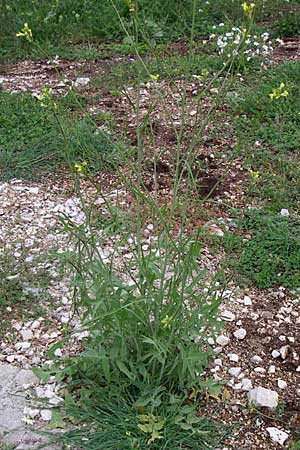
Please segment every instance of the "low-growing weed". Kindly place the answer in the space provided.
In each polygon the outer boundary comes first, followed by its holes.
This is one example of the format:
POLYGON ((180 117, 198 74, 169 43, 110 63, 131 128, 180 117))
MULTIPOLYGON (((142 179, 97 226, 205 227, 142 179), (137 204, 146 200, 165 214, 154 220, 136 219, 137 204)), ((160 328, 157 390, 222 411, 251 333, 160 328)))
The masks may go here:
POLYGON ((43 273, 36 274, 30 273, 30 265, 23 261, 17 261, 9 249, 1 249, 0 258, 0 308, 1 316, 0 329, 5 329, 10 326, 10 323, 13 318, 18 319, 23 319, 37 317, 42 314, 43 307, 40 303, 39 299, 42 294, 45 301, 47 297, 45 286, 47 279, 43 273))
POLYGON ((213 423, 201 416, 196 416, 195 403, 183 407, 176 397, 170 398, 170 403, 158 405, 152 413, 147 412, 141 407, 130 407, 130 403, 104 390, 99 389, 94 392, 90 390, 86 392, 86 397, 82 406, 76 405, 70 406, 66 413, 83 426, 66 432, 61 437, 61 441, 66 444, 70 443, 83 449, 90 450, 100 450, 104 448, 108 450, 122 449, 127 450, 150 448, 154 450, 191 448, 192 449, 206 449, 213 448, 224 434, 224 428, 213 423))
POLYGON ((238 146, 244 157, 244 165, 249 171, 249 187, 248 192, 256 201, 260 199, 267 207, 275 212, 283 208, 296 210, 299 206, 299 169, 296 160, 299 149, 299 135, 300 116, 296 104, 300 97, 299 82, 299 64, 295 62, 285 62, 270 70, 258 79, 255 75, 249 78, 249 88, 241 93, 238 89, 235 96, 230 96, 230 102, 233 108, 235 129, 238 137, 238 146))
MULTIPOLYGON (((1 42, 0 59, 5 60, 13 60, 28 57, 39 58, 59 54, 62 58, 64 54, 77 59, 85 55, 89 57, 102 55, 97 48, 99 43, 113 39, 119 40, 123 52, 131 53, 135 34, 138 29, 139 44, 152 48, 162 43, 178 39, 189 39, 191 29, 193 29, 193 37, 208 37, 213 30, 213 26, 227 19, 240 25, 243 21, 243 12, 240 7, 241 2, 237 0, 229 1, 217 0, 210 2, 199 0, 193 4, 190 0, 146 0, 142 2, 134 0, 107 0, 100 3, 95 0, 73 0, 42 2, 35 2, 24 0, 20 3, 16 0, 3 0, 0 12, 0 20, 2 24, 0 35, 1 42), (32 45, 17 38, 16 34, 20 31, 24 23, 28 23, 32 31, 34 38, 32 45), (120 17, 130 33, 129 38, 120 24, 120 17), (132 17, 132 11, 136 15, 137 23, 132 17), (119 16, 115 13, 117 9, 119 16)), ((272 17, 273 20, 282 16, 287 17, 290 11, 292 16, 298 1, 285 2, 274 0, 269 0, 262 2, 258 2, 255 13, 258 20, 272 17)), ((279 30, 287 26, 279 23, 279 30)))
POLYGON ((237 255, 237 261, 231 265, 240 280, 248 281, 254 282, 259 288, 267 288, 276 285, 280 285, 291 288, 296 288, 300 286, 300 225, 299 221, 283 217, 278 213, 277 215, 258 210, 248 210, 245 215, 240 224, 240 236, 232 237, 232 234, 225 234, 224 240, 225 246, 230 251, 235 250, 237 255))
POLYGON ((66 98, 56 101, 62 111, 60 113, 61 127, 54 116, 58 113, 41 106, 39 101, 28 94, 11 94, 0 92, 0 175, 2 179, 9 179, 15 177, 22 177, 26 179, 38 178, 66 165, 65 142, 66 136, 71 150, 68 153, 69 163, 74 163, 77 159, 89 161, 89 166, 96 172, 105 166, 116 163, 118 159, 122 159, 122 152, 126 151, 125 147, 120 144, 101 130, 88 118, 78 119, 76 122, 70 119, 70 112, 68 112, 68 102, 66 98))
POLYGON ((283 15, 276 23, 275 21, 275 29, 278 35, 282 37, 296 37, 300 36, 300 12, 295 12, 295 11, 288 14, 283 15))

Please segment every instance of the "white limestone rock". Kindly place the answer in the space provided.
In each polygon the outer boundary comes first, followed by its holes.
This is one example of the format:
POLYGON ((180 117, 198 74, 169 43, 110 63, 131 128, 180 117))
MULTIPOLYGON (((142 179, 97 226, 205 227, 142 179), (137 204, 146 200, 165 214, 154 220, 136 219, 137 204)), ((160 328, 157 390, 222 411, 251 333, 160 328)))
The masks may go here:
POLYGON ((243 328, 241 328, 237 330, 233 333, 235 337, 239 340, 243 340, 246 336, 247 333, 245 329, 243 328))
POLYGON ((259 387, 250 390, 248 394, 248 397, 249 403, 255 405, 253 406, 262 407, 266 407, 271 409, 275 409, 277 407, 278 403, 278 395, 276 391, 273 391, 259 386, 259 387))
POLYGON ((235 320, 235 314, 228 310, 224 310, 221 314, 221 316, 222 320, 230 322, 235 320))
POLYGON ((239 361, 239 357, 238 355, 233 353, 229 353, 228 356, 229 360, 233 362, 237 362, 239 361))
POLYGON ((221 346, 225 346, 229 343, 229 339, 228 337, 224 335, 219 335, 221 336, 218 336, 216 340, 217 344, 219 344, 221 346))
POLYGON ((285 389, 287 388, 287 384, 284 380, 280 379, 277 381, 277 383, 279 388, 281 389, 285 389))
POLYGON ((86 77, 78 77, 77 79, 76 77, 75 84, 77 86, 87 86, 89 84, 90 80, 90 78, 86 77))
POLYGON ((242 386, 242 390, 246 391, 250 391, 252 388, 252 382, 251 380, 247 378, 243 378, 241 381, 242 386))
POLYGON ((41 419, 44 421, 51 421, 52 415, 52 411, 48 409, 43 409, 45 410, 41 410, 40 413, 41 419))
POLYGON ((251 358, 251 362, 254 364, 260 364, 263 360, 260 356, 256 355, 255 355, 251 358))
POLYGON ((266 429, 269 434, 272 441, 277 443, 280 445, 284 445, 284 444, 289 437, 289 434, 286 432, 279 429, 275 427, 267 427, 266 429))
POLYGON ((21 329, 23 330, 19 330, 21 331, 19 332, 22 337, 23 341, 27 341, 32 340, 33 336, 33 334, 31 330, 27 329, 21 329))
POLYGON ((229 375, 233 377, 238 377, 240 375, 241 371, 241 367, 231 367, 228 371, 229 375))

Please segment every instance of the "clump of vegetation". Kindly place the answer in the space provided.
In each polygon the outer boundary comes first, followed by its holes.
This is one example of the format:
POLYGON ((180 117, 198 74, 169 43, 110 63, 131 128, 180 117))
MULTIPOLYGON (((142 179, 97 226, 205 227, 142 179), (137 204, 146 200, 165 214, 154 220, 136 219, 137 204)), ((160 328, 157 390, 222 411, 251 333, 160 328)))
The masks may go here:
POLYGON ((26 179, 33 179, 48 174, 50 170, 58 170, 66 164, 66 138, 68 142, 68 154, 72 161, 79 159, 87 160, 91 169, 95 172, 102 168, 116 163, 124 146, 116 141, 113 137, 98 129, 96 124, 90 118, 83 118, 76 121, 71 119, 70 107, 74 107, 74 101, 68 104, 68 99, 55 99, 57 109, 47 107, 29 94, 11 94, 0 91, 0 175, 2 179, 9 179, 15 177, 22 177, 26 179))
POLYGON ((42 294, 46 299, 45 286, 48 277, 41 271, 37 274, 33 274, 30 270, 30 264, 25 262, 24 256, 17 261, 8 245, 0 250, 0 311, 1 315, 0 330, 4 330, 9 328, 12 318, 21 319, 34 316, 38 316, 43 312, 43 307, 40 303, 39 298, 42 294))
MULTIPOLYGON (((137 29, 132 14, 134 10, 138 23, 139 43, 151 48, 163 42, 167 42, 177 39, 189 39, 192 28, 195 37, 208 37, 214 25, 224 21, 224 17, 228 17, 239 25, 243 22, 243 11, 239 0, 226 1, 218 0, 211 2, 200 0, 193 2, 185 0, 106 0, 99 3, 97 0, 61 0, 46 2, 35 2, 31 0, 24 0, 20 3, 16 0, 3 0, 0 15, 2 26, 0 32, 1 43, 0 58, 5 59, 23 58, 29 55, 33 57, 43 57, 58 54, 73 54, 67 49, 76 46, 82 49, 86 54, 85 45, 89 41, 95 56, 99 53, 99 45, 103 40, 117 39, 132 52, 134 48, 131 41, 124 31, 124 25, 133 37, 137 29), (31 46, 26 42, 21 42, 16 36, 25 24, 29 24, 34 37, 34 41, 31 46)), ((288 3, 274 0, 268 0, 261 2, 257 2, 255 14, 258 20, 270 17, 274 18, 279 17, 283 12, 286 21, 287 13, 297 7, 297 0, 292 0, 288 3)), ((292 32, 297 32, 295 25, 284 26, 284 22, 278 29, 279 34, 285 26, 292 32)), ((294 14, 290 14, 294 21, 294 14)))
POLYGON ((275 215, 270 213, 258 210, 250 210, 245 213, 245 218, 240 222, 241 237, 234 237, 230 234, 225 235, 225 246, 232 251, 234 248, 237 252, 237 263, 232 266, 240 277, 253 282, 260 288, 268 288, 274 286, 279 285, 291 288, 296 288, 300 287, 300 223, 279 214, 275 215))

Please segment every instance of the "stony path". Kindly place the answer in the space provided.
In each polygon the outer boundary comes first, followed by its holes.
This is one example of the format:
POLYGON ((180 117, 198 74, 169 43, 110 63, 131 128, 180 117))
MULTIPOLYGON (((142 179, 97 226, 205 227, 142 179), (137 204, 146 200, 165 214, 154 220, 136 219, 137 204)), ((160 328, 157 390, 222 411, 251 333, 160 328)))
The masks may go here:
MULTIPOLYGON (((38 184, 17 180, 0 184, 0 224, 1 268, 5 272, 7 283, 15 282, 7 296, 15 295, 14 290, 21 290, 16 297, 16 309, 13 304, 7 306, 1 319, 12 324, 9 328, 2 326, 7 330, 0 340, 0 384, 1 390, 0 407, 0 441, 11 444, 13 448, 31 450, 45 442, 45 438, 30 431, 31 425, 36 429, 47 427, 52 414, 48 407, 39 402, 34 405, 27 397, 26 389, 32 386, 31 397, 46 399, 54 406, 59 403, 54 380, 42 386, 30 369, 41 365, 47 362, 46 350, 61 337, 61 329, 70 319, 70 305, 66 296, 68 292, 67 281, 61 274, 57 273, 56 260, 48 260, 49 252, 61 252, 65 250, 66 240, 58 220, 58 214, 67 213, 67 217, 80 220, 81 214, 72 195, 67 196, 66 191, 68 186, 67 182, 38 184), (47 286, 42 288, 38 286, 41 271, 47 286), (32 298, 28 306, 22 304, 29 294, 32 298), (39 304, 38 317, 35 311, 35 304, 39 304), (24 307, 32 310, 26 311, 24 317, 24 307)), ((54 449, 47 444, 45 448, 54 449)))
POLYGON ((24 421, 24 412, 28 409, 32 409, 32 403, 27 394, 31 388, 38 384, 38 380, 31 370, 21 369, 19 367, 0 363, 0 436, 2 435, 0 442, 1 449, 1 443, 10 444, 16 450, 33 450, 39 448, 42 444, 49 450, 55 449, 47 443, 48 439, 40 434, 33 432, 24 421))
MULTIPOLYGON (((287 448, 286 443, 292 431, 290 425, 297 426, 299 420, 297 410, 300 400, 300 343, 299 339, 300 319, 300 304, 298 291, 291 294, 283 288, 260 291, 256 289, 243 290, 232 284, 224 293, 220 316, 225 323, 221 336, 209 342, 216 355, 207 371, 213 378, 227 382, 228 398, 217 420, 223 420, 227 423, 239 422, 244 424, 242 428, 236 430, 221 449, 246 450, 287 448), (284 405, 286 415, 277 420, 262 418, 259 422, 249 414, 248 395, 257 402, 274 403, 284 405), (284 434, 276 437, 273 428, 284 434), (262 391, 264 399, 258 398, 262 391)), ((0 434, 10 433, 1 439, 13 443, 16 449, 32 450, 42 437, 31 434, 23 420, 27 421, 37 428, 43 423, 46 427, 52 414, 46 409, 28 405, 23 385, 38 383, 29 368, 38 367, 47 362, 46 350, 62 336, 63 328, 71 319, 67 282, 57 272, 52 262, 47 265, 48 281, 47 294, 55 307, 51 309, 48 300, 44 305, 46 309, 43 316, 24 319, 16 317, 11 321, 11 330, 2 338, 0 360, 1 403, 4 407, 0 414, 0 434)), ((15 267, 20 268, 26 259, 34 273, 40 263, 37 257, 52 248, 57 252, 65 251, 66 236, 60 233, 58 215, 64 212, 70 219, 80 222, 83 218, 76 198, 66 184, 40 185, 13 180, 0 186, 1 206, 1 239, 5 249, 15 258, 15 267)), ((48 399, 50 409, 60 403, 59 387, 52 378, 47 384, 36 386, 34 391, 38 398, 48 399)), ((57 351, 57 357, 64 357, 66 350, 57 351)), ((35 288, 26 284, 25 292, 35 288)), ((221 228, 217 228, 218 235, 222 234, 221 228)), ((37 297, 41 302, 47 297, 37 297)))

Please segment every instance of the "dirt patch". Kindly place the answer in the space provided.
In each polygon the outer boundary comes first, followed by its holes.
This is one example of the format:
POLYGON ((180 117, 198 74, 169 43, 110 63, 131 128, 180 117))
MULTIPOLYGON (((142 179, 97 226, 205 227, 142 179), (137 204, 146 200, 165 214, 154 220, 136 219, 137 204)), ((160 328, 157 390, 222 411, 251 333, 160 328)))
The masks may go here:
POLYGON ((278 64, 284 61, 295 61, 295 62, 300 60, 300 38, 285 38, 284 40, 283 38, 283 43, 275 48, 274 53, 272 57, 272 61, 277 64, 278 64))

